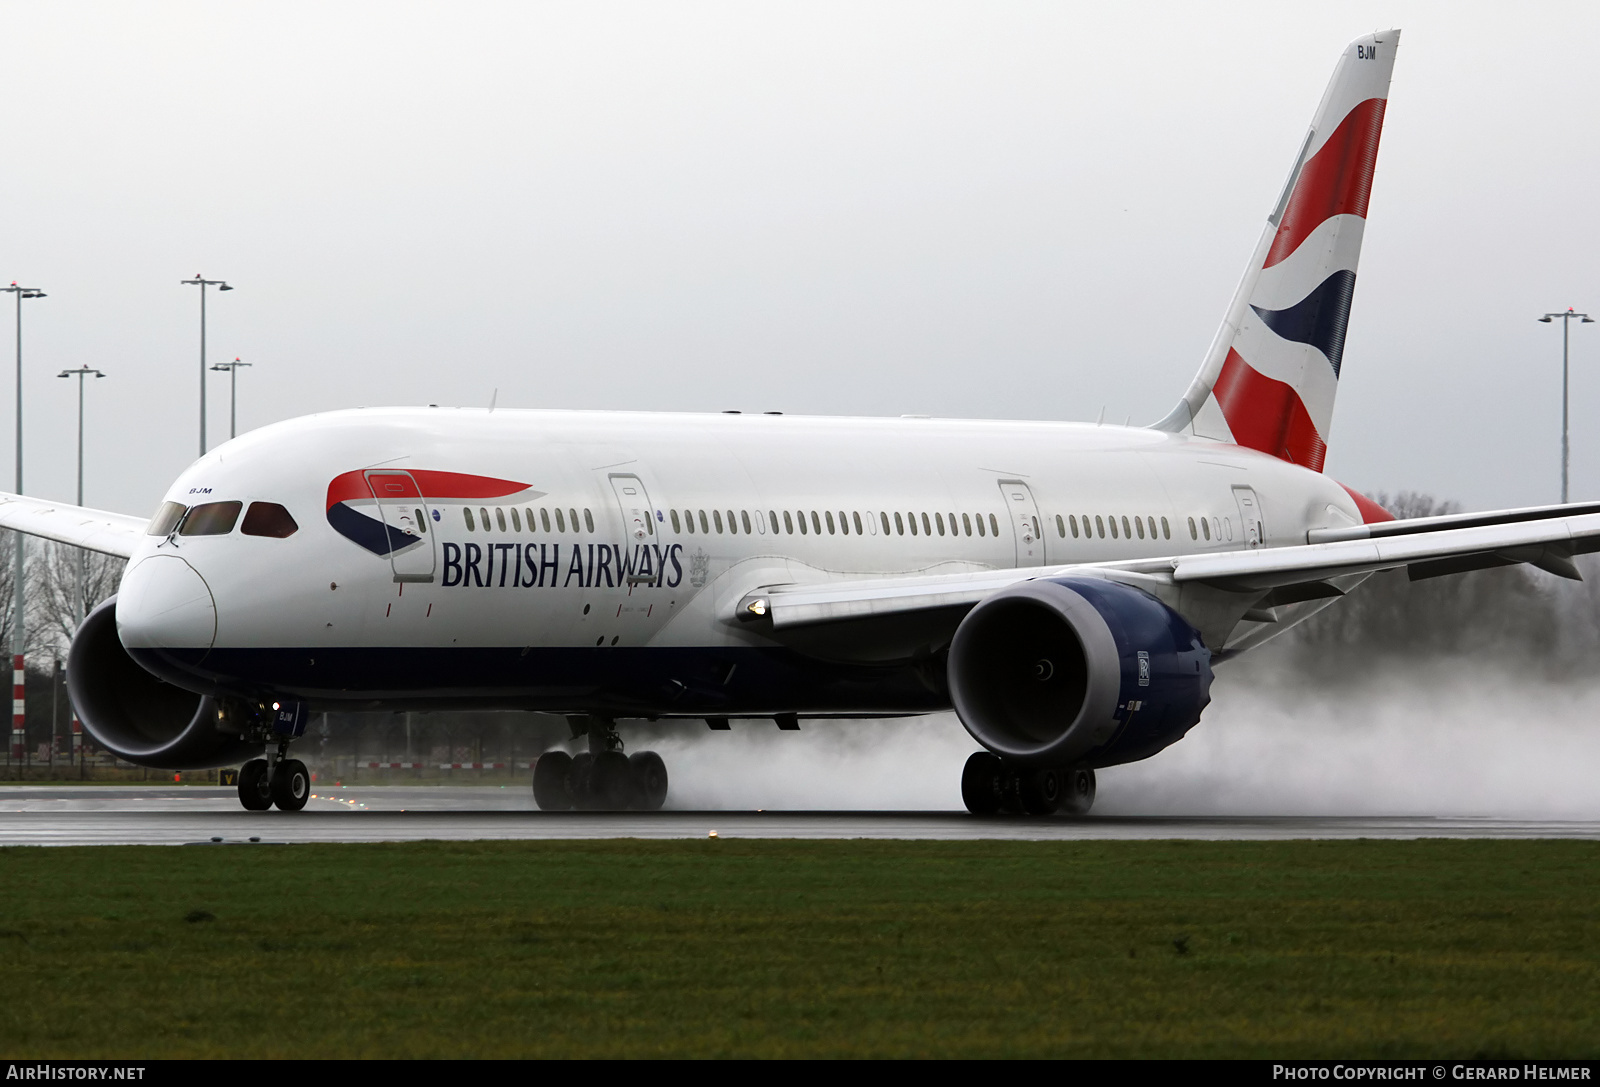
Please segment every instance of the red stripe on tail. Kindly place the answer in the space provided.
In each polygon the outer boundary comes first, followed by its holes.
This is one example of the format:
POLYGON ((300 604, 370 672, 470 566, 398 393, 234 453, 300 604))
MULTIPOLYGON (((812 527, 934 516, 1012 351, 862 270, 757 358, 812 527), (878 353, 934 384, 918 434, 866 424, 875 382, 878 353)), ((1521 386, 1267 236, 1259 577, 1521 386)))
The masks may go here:
POLYGON ((1357 105, 1348 113, 1321 149, 1304 164, 1263 267, 1271 267, 1292 254, 1311 232, 1332 216, 1346 213, 1366 218, 1386 103, 1384 99, 1371 98, 1357 105))
POLYGON ((1239 444, 1320 472, 1325 460, 1326 446, 1294 388, 1287 384, 1265 376, 1247 364, 1236 351, 1230 349, 1213 391, 1235 440, 1239 444))

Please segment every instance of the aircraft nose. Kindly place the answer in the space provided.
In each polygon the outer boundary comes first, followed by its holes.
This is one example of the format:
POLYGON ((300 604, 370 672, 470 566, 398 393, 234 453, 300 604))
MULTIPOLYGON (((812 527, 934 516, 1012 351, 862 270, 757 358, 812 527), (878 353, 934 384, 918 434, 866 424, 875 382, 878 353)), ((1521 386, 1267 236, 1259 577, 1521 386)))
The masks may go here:
POLYGON ((116 612, 119 638, 127 649, 210 649, 215 639, 217 620, 214 598, 201 575, 180 556, 158 555, 146 558, 123 577, 118 593, 116 612))

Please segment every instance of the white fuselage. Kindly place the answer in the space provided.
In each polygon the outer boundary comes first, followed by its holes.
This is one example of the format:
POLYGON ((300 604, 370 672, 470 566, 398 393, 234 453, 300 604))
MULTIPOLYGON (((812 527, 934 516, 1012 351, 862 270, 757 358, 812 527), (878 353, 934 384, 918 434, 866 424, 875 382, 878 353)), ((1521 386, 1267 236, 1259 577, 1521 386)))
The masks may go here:
POLYGON ((285 538, 242 534, 149 536, 131 559, 117 610, 120 637, 148 668, 153 653, 167 662, 161 673, 199 691, 237 690, 354 704, 468 703, 582 711, 619 684, 628 689, 617 708, 646 713, 756 712, 779 707, 797 690, 811 712, 918 712, 940 701, 855 673, 843 689, 817 683, 761 634, 731 620, 738 599, 759 586, 1143 558, 1305 543, 1307 530, 1362 522, 1351 495, 1327 477, 1245 448, 1144 429, 1041 422, 447 409, 362 409, 296 419, 245 435, 200 458, 172 485, 166 500, 188 506, 224 501, 280 503, 299 526, 285 538), (384 517, 406 546, 381 555, 335 524, 379 525, 384 517), (171 585, 174 556, 203 579, 215 623, 171 585), (413 485, 418 489, 386 503, 378 490, 413 485), (749 681, 732 679, 749 653, 749 681))

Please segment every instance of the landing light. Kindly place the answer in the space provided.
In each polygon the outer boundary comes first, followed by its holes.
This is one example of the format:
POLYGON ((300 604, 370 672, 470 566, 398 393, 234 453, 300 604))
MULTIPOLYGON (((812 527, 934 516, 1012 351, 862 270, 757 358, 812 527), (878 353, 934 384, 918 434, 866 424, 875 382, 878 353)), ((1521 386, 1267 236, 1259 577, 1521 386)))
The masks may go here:
POLYGON ((749 614, 757 618, 764 617, 768 611, 768 602, 763 598, 756 598, 747 605, 747 610, 749 614))

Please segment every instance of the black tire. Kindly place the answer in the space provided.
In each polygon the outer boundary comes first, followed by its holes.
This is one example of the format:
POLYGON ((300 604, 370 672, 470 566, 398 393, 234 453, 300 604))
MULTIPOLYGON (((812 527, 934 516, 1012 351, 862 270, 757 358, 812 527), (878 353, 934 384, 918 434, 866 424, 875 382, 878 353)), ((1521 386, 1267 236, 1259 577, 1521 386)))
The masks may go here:
POLYGON ((642 811, 655 811, 661 809, 668 794, 668 775, 663 758, 653 751, 645 751, 628 756, 637 790, 636 805, 642 811))
POLYGON ((1020 769, 1017 773, 1017 790, 1022 809, 1028 815, 1052 815, 1061 809, 1066 800, 1067 782, 1073 772, 1065 771, 1052 767, 1020 769))
POLYGON ((535 763, 532 787, 535 803, 542 811, 564 811, 573 808, 573 798, 570 782, 573 758, 565 752, 557 750, 543 753, 535 763))
POLYGON ((590 783, 594 755, 588 752, 581 752, 572 757, 568 777, 568 789, 574 805, 578 810, 592 810, 590 783))
POLYGON ((264 811, 270 809, 273 799, 267 783, 267 763, 265 759, 255 759, 247 762, 239 769, 237 786, 240 803, 247 811, 264 811))
POLYGON ((1001 759, 986 750, 971 755, 964 766, 961 785, 962 797, 969 812, 978 815, 993 815, 1001 811, 1004 803, 1005 782, 1008 775, 1001 759))
POLYGON ((637 791, 634 775, 629 760, 622 752, 606 751, 595 756, 590 771, 590 800, 594 810, 626 810, 634 805, 637 791))
POLYGON ((290 759, 281 763, 272 778, 271 789, 273 803, 283 812, 299 811, 304 808, 309 798, 310 774, 303 762, 290 759))
POLYGON ((1065 814, 1081 816, 1087 814, 1092 807, 1096 796, 1096 779, 1093 769, 1074 769, 1063 772, 1065 787, 1061 812, 1065 814))

